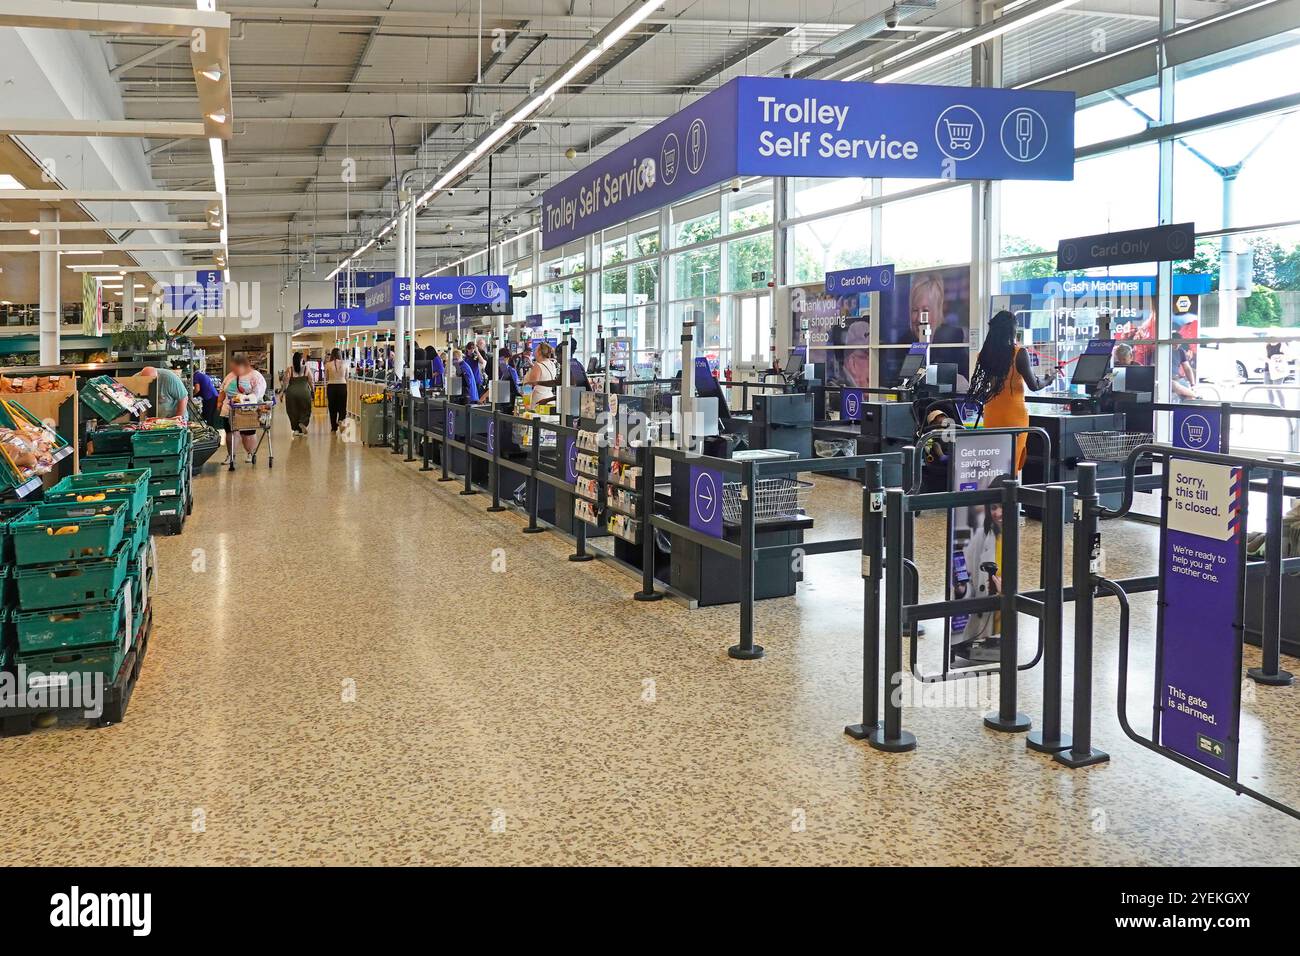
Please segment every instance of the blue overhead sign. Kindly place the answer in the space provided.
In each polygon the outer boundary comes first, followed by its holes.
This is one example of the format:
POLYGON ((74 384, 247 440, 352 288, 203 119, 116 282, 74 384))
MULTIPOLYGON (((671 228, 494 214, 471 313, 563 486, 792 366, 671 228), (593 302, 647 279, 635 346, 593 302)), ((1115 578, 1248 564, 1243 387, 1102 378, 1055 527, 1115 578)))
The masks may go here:
MULTIPOLYGON (((1025 293, 1059 298, 1070 296, 1102 299, 1122 296, 1129 297, 1154 297, 1157 289, 1157 279, 1155 275, 1135 276, 1078 276, 1057 275, 1024 279, 1003 279, 1000 285, 1003 294, 1025 293)), ((1207 294, 1212 291, 1212 275, 1201 273, 1189 274, 1173 274, 1172 279, 1172 295, 1192 295, 1207 294)))
POLYGON ((179 283, 166 286, 166 302, 169 311, 186 313, 197 312, 207 314, 220 312, 223 306, 223 274, 221 270, 197 270, 195 283, 179 283))
POLYGON ((891 264, 858 268, 825 273, 825 291, 829 294, 847 294, 878 291, 890 288, 893 282, 895 267, 891 264))
POLYGON ((549 249, 741 175, 778 176, 1071 180, 1074 173, 1074 94, 1068 92, 868 83, 739 76, 544 193, 542 205, 543 248, 549 249))
POLYGON ((501 275, 483 276, 448 276, 420 277, 415 280, 414 304, 411 298, 411 279, 403 277, 395 277, 368 289, 365 294, 365 308, 370 311, 383 311, 394 306, 441 306, 475 304, 494 304, 508 302, 510 295, 508 277, 501 275))
POLYGON ((378 315, 359 308, 307 308, 295 314, 295 329, 362 327, 372 327, 378 324, 378 315))

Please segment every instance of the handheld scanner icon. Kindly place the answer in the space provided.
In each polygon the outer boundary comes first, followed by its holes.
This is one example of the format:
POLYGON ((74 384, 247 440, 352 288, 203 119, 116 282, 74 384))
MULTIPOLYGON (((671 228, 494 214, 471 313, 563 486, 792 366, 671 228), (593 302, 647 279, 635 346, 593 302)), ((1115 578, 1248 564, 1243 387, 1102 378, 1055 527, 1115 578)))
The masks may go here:
POLYGON ((701 147, 701 125, 697 122, 691 126, 689 137, 689 143, 691 151, 693 165, 698 167, 700 162, 699 154, 701 147))
POLYGON ((1033 135, 1033 126, 1031 113, 1021 111, 1016 117, 1016 137, 1019 147, 1020 159, 1029 159, 1029 145, 1033 135))

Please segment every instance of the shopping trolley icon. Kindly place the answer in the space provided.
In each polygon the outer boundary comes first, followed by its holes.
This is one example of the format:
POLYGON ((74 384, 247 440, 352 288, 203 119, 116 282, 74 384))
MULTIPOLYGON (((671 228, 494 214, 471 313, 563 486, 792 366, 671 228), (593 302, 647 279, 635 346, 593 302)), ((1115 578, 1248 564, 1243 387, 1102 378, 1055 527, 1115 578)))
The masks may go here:
POLYGON ((974 124, 969 122, 956 122, 945 119, 944 123, 947 128, 949 140, 949 148, 955 150, 969 150, 974 132, 974 124))
POLYGON ((979 153, 985 143, 985 129, 983 120, 973 108, 962 104, 955 104, 942 111, 935 124, 934 131, 936 144, 941 152, 950 159, 957 160, 971 159, 979 153))
POLYGON ((1190 414, 1183 417, 1181 425, 1175 424, 1181 441, 1175 440, 1175 445, 1192 449, 1202 449, 1214 443, 1214 433, 1210 423, 1205 416, 1198 414, 1190 414))
POLYGON ((1204 443, 1206 430, 1205 426, 1188 423, 1187 428, 1188 437, 1192 443, 1199 446, 1204 443))

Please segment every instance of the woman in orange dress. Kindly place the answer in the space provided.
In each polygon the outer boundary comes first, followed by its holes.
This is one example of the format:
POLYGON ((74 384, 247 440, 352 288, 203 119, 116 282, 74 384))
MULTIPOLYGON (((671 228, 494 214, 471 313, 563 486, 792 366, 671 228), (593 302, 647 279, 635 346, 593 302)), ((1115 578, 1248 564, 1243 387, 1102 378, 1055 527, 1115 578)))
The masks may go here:
MULTIPOLYGON (((989 428, 1028 427, 1029 416, 1024 390, 1039 391, 1061 378, 1060 368, 1041 381, 1035 376, 1028 352, 1016 343, 1016 318, 1008 311, 1002 310, 992 318, 971 379, 970 397, 983 403, 983 425, 989 428)), ((1027 434, 1016 436, 1017 474, 1022 469, 1026 458, 1027 434)))

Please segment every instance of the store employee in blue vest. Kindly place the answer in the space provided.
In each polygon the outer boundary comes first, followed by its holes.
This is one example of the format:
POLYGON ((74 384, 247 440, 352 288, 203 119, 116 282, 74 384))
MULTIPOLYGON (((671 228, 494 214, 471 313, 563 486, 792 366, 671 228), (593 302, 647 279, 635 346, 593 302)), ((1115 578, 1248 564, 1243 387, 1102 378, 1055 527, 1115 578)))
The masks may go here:
POLYGON ((431 345, 426 348, 426 356, 428 363, 430 378, 429 387, 441 387, 444 381, 445 367, 442 358, 434 346, 431 345))
POLYGON ((457 348, 452 354, 452 364, 462 383, 462 395, 467 403, 478 403, 480 391, 474 362, 471 361, 457 348))

